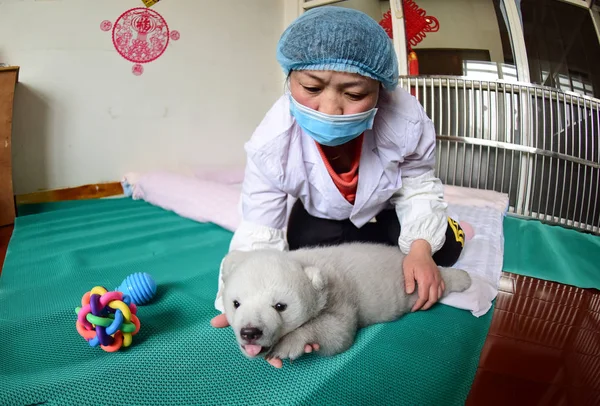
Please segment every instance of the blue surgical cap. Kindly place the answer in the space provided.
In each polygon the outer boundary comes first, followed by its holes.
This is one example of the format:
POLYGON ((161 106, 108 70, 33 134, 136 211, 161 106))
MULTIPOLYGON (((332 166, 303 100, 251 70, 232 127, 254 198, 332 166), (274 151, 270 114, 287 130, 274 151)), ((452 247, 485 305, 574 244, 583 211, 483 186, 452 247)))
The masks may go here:
POLYGON ((282 34, 277 49, 277 59, 286 75, 295 70, 325 70, 355 73, 380 81, 386 89, 392 90, 397 86, 399 73, 397 60, 392 43, 386 32, 377 22, 367 15, 357 10, 333 6, 325 6, 309 10, 294 21, 282 34))

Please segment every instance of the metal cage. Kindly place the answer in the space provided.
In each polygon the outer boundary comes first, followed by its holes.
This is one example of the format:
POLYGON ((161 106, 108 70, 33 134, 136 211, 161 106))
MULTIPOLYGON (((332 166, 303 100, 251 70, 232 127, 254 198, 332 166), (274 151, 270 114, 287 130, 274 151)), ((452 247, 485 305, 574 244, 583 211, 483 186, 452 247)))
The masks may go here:
POLYGON ((435 76, 402 76, 399 85, 414 94, 434 122, 438 136, 436 171, 444 184, 499 191, 509 195, 509 214, 600 234, 599 192, 600 176, 600 100, 546 87, 514 82, 473 80, 464 78, 435 76))

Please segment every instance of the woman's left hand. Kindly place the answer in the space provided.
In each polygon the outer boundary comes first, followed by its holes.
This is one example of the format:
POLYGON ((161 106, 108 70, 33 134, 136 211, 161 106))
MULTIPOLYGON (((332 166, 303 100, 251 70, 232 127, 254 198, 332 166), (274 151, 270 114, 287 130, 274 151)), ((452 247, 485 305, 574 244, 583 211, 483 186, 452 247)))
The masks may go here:
POLYGON ((445 286, 439 270, 431 255, 431 249, 429 243, 423 240, 417 240, 412 244, 410 252, 405 258, 403 266, 403 270, 405 278, 405 285, 407 293, 410 294, 414 292, 416 283, 418 287, 418 299, 412 309, 413 312, 419 310, 427 310, 437 302, 442 296, 445 286))

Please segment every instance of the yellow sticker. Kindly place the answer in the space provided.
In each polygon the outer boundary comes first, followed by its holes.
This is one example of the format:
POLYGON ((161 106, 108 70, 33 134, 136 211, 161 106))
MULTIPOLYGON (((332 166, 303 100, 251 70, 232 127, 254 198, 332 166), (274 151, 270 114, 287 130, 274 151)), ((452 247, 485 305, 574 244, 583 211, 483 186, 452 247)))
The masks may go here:
POLYGON ((451 228, 453 231, 455 238, 456 241, 460 243, 462 247, 464 247, 465 237, 464 231, 460 228, 458 222, 457 222, 449 217, 448 218, 448 223, 451 228))
POLYGON ((146 7, 150 7, 159 2, 161 0, 142 0, 142 1, 146 7))

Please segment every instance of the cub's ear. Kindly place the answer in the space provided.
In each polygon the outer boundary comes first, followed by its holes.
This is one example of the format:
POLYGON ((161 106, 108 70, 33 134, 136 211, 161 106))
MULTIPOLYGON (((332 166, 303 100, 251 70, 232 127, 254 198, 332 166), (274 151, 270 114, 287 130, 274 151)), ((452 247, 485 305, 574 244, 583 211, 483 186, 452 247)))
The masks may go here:
POLYGON ((228 277, 236 270, 239 265, 246 257, 248 252, 243 251, 235 250, 228 253, 223 259, 221 265, 221 273, 224 283, 228 277))
POLYGON ((309 266, 304 268, 304 270, 311 282, 313 286, 317 291, 322 291, 325 287, 325 281, 323 277, 319 268, 313 266, 309 266))

